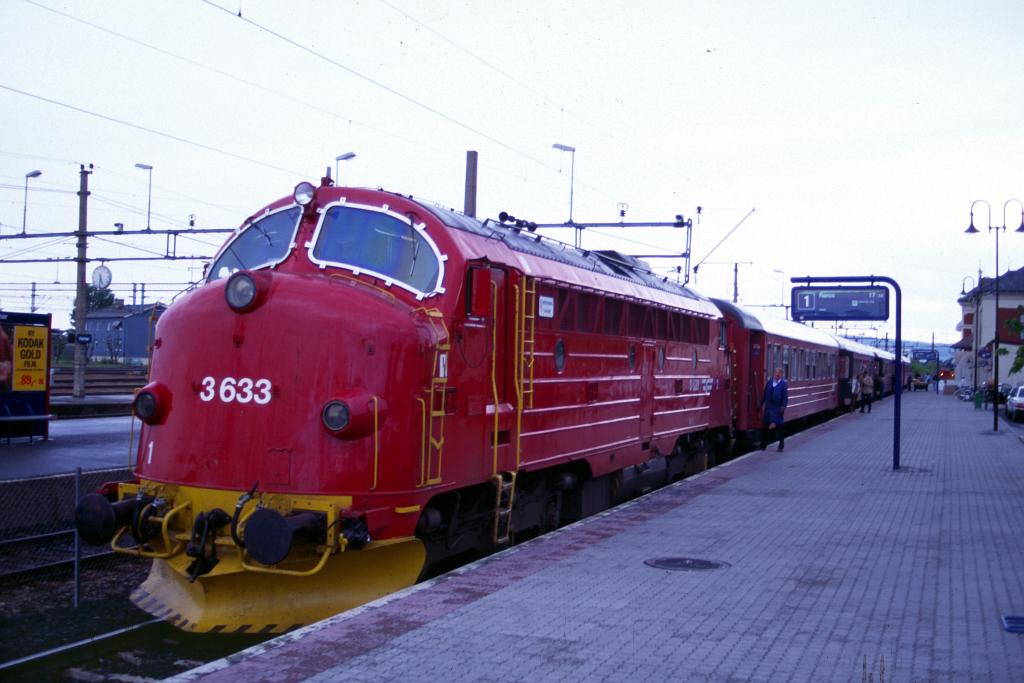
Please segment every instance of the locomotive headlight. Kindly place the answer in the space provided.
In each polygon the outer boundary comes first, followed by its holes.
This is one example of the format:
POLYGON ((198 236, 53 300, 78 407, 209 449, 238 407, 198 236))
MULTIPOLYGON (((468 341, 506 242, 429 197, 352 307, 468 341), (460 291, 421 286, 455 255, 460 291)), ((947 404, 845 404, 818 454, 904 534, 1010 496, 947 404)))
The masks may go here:
POLYGON ((244 272, 238 272, 231 276, 226 286, 225 294, 228 305, 233 309, 237 311, 243 310, 250 306, 256 299, 257 290, 256 283, 250 275, 244 272))
POLYGON ((336 400, 332 400, 325 405, 322 412, 322 419, 325 426, 330 432, 339 432, 345 429, 349 425, 350 419, 350 411, 348 406, 342 401, 336 400))
POLYGON ((154 425, 161 423, 169 410, 171 402, 171 395, 169 389, 160 382, 152 382, 141 389, 136 395, 132 404, 134 414, 148 424, 154 425))
POLYGON ((376 432, 384 423, 387 417, 387 404, 382 398, 360 388, 349 388, 338 392, 324 404, 320 414, 322 424, 331 436, 345 440, 358 440, 376 432))
POLYGON ((233 274, 228 280, 225 286, 225 299, 231 309, 240 313, 251 311, 261 304, 270 288, 272 276, 270 271, 263 270, 258 272, 248 271, 240 271, 233 274))
POLYGON ((303 181, 299 183, 295 188, 293 194, 296 203, 304 207, 311 203, 313 201, 315 194, 315 188, 311 183, 303 181))
POLYGON ((145 421, 150 419, 156 414, 158 406, 157 400, 154 394, 148 391, 142 391, 135 397, 133 409, 136 415, 141 419, 145 421))

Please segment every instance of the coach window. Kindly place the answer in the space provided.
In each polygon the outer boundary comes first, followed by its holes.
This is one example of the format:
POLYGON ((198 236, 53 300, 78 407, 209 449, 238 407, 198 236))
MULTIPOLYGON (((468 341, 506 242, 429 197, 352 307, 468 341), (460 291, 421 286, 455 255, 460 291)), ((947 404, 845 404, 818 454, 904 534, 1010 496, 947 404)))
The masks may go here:
POLYGON ((636 347, 634 344, 630 344, 628 350, 628 360, 629 370, 631 371, 635 370, 636 364, 636 347))
POLYGON ((692 366, 694 370, 696 370, 698 366, 698 354, 696 349, 694 349, 692 353, 692 366))
POLYGON ((621 331, 622 316, 624 308, 623 302, 618 299, 604 299, 604 314, 603 318, 604 326, 604 333, 612 335, 619 335, 621 331))
POLYGON ((296 205, 270 213, 244 228, 229 242, 225 245, 209 271, 208 282, 227 277, 240 270, 246 269, 250 270, 277 265, 290 253, 301 212, 301 208, 296 205))
POLYGON ((554 364, 556 372, 560 374, 564 371, 566 359, 565 345, 563 339, 558 339, 555 344, 553 358, 554 356, 554 364))
POLYGON ((783 361, 782 363, 783 375, 786 380, 791 379, 790 374, 790 347, 787 345, 783 345, 783 361))
POLYGON ((719 321, 719 349, 722 350, 726 349, 727 345, 727 330, 726 325, 724 321, 719 321))
POLYGON ((427 237, 424 224, 413 213, 407 216, 390 210, 371 206, 357 206, 350 204, 328 205, 314 235, 310 259, 322 267, 332 265, 349 269, 358 274, 364 272, 421 295, 434 293, 440 286, 443 260, 435 244, 427 237))
POLYGON ((657 366, 659 371, 665 370, 664 369, 666 361, 666 354, 664 346, 659 346, 657 353, 657 366))

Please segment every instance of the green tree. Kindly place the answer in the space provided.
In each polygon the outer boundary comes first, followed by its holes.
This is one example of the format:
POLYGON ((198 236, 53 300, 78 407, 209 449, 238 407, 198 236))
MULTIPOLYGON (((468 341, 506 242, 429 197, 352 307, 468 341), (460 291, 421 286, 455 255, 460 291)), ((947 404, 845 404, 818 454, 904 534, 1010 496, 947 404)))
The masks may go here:
MULTIPOLYGON (((92 285, 87 285, 87 295, 86 308, 87 312, 104 309, 113 306, 115 297, 113 293, 108 289, 97 288, 92 285)), ((71 321, 73 326, 77 324, 75 312, 74 309, 71 314, 71 321)))
MULTIPOLYGON (((1013 320, 1007 320, 1006 326, 1020 337, 1024 329, 1024 325, 1021 321, 1021 317, 1024 316, 1024 306, 1017 306, 1018 318, 1013 320)), ((1013 374, 1020 371, 1024 366, 1024 344, 1018 347, 1014 361, 1010 369, 1009 374, 1013 374)))

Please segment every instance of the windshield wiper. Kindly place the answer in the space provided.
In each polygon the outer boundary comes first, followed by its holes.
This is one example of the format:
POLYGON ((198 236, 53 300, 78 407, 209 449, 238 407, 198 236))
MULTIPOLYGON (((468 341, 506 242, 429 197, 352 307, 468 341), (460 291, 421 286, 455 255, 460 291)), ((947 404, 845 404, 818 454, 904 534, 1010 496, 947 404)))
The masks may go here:
POLYGON ((414 272, 418 255, 418 251, 420 247, 420 241, 416 239, 416 233, 414 223, 417 215, 413 212, 407 212, 406 215, 409 218, 410 236, 414 244, 413 249, 411 263, 408 276, 412 276, 414 272))

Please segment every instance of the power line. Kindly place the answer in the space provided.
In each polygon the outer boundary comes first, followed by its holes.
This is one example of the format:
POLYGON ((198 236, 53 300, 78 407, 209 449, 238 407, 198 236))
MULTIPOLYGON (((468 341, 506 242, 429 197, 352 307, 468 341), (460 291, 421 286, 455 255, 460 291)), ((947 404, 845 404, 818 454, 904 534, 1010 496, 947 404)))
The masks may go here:
POLYGON ((25 91, 0 83, 1 89, 87 115, 185 144, 247 162, 296 177, 303 177, 302 173, 271 164, 215 147, 116 118, 95 112, 67 103, 25 91))
POLYGON ((552 99, 537 89, 523 82, 509 73, 485 59, 478 54, 438 31, 428 24, 386 0, 378 0, 383 4, 469 56, 556 109, 561 113, 566 113, 603 136, 617 141, 626 146, 634 153, 656 163, 663 168, 677 174, 677 169, 670 166, 659 159, 651 156, 642 148, 622 139, 613 132, 604 129, 552 99))
MULTIPOLYGON (((425 144, 421 141, 386 130, 365 122, 353 119, 347 115, 329 110, 312 102, 291 96, 220 69, 215 68, 194 60, 64 12, 45 6, 31 0, 22 0, 26 3, 102 32, 190 65, 196 67, 311 109, 405 143, 429 150, 441 155, 454 157, 451 151, 425 144)), ((488 163, 487 167, 501 174, 515 176, 500 165, 492 165, 488 163)), ((176 192, 174 193, 212 207, 219 208, 223 207, 176 192)), ((580 185, 588 187, 610 198, 607 194, 581 181, 580 185)), ((23 156, 27 158, 40 158, 27 155, 12 154, 12 156, 23 156)), ((77 164, 77 162, 58 160, 67 163, 77 164)), ((106 167, 107 172, 117 172, 106 167)), ((520 179, 532 181, 529 177, 520 179)))
MULTIPOLYGON (((210 0, 199 1, 242 21, 290 45, 295 48, 346 72, 458 127, 493 143, 552 172, 559 173, 557 169, 499 139, 460 120, 438 109, 420 101, 367 75, 363 74, 312 48, 306 46, 268 27, 221 6, 210 0)), ((617 200, 617 198, 585 182, 580 182, 580 184, 612 200, 617 200)))

